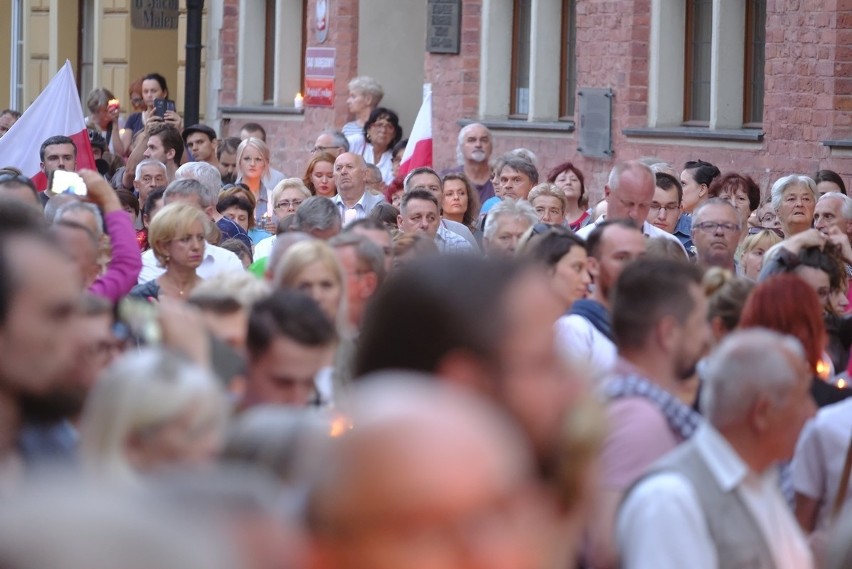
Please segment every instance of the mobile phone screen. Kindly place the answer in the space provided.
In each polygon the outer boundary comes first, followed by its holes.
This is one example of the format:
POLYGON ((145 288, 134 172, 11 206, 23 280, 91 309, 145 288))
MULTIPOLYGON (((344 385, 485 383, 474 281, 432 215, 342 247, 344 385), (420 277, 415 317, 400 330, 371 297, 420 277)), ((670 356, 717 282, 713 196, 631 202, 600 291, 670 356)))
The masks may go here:
POLYGON ((164 99, 154 99, 154 115, 160 118, 164 118, 165 113, 166 109, 166 105, 167 101, 164 99))

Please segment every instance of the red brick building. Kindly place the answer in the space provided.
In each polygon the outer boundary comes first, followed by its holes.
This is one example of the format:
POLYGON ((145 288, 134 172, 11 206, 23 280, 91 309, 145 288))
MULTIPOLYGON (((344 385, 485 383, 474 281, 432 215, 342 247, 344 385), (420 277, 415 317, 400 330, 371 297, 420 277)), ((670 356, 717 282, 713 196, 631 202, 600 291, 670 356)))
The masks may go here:
POLYGON ((423 82, 432 87, 435 167, 453 166, 460 121, 479 120, 493 129, 495 155, 523 145, 536 153, 541 174, 562 161, 573 160, 586 174, 590 191, 598 194, 614 161, 654 155, 681 168, 684 161, 699 158, 715 163, 723 172, 734 170, 752 175, 765 191, 779 175, 833 169, 852 182, 852 0, 457 0, 225 0, 212 19, 219 33, 208 48, 208 76, 221 84, 217 107, 210 110, 223 135, 237 135, 241 124, 251 121, 266 125, 276 167, 292 175, 301 175, 307 160, 307 149, 321 129, 342 126, 348 119, 345 106, 348 79, 361 74, 375 76, 387 92, 382 104, 398 111, 407 136, 419 106, 423 82), (305 48, 334 47, 334 108, 294 108, 294 93, 303 91, 305 48), (458 54, 429 53, 426 48, 426 35, 435 13, 452 14, 458 4, 458 54), (592 156, 580 141, 597 126, 611 136, 611 155, 592 156), (580 112, 602 89, 611 89, 611 99, 597 97, 605 113, 592 116, 580 112), (318 3, 326 5, 326 40, 322 42, 317 23, 318 3), (445 11, 429 12, 438 3, 445 11))

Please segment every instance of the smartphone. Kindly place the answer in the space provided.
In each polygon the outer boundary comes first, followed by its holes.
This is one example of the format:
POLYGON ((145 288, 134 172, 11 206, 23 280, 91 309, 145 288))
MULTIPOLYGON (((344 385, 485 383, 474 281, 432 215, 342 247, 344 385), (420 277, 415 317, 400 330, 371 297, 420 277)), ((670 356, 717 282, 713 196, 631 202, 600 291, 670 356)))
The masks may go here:
POLYGON ((169 99, 155 99, 154 102, 155 115, 162 119, 165 115, 165 111, 175 111, 176 107, 174 101, 169 99))
POLYGON ((63 194, 68 194, 83 197, 87 195, 87 189, 84 180, 77 173, 58 169, 52 172, 49 183, 50 191, 56 195, 63 194))

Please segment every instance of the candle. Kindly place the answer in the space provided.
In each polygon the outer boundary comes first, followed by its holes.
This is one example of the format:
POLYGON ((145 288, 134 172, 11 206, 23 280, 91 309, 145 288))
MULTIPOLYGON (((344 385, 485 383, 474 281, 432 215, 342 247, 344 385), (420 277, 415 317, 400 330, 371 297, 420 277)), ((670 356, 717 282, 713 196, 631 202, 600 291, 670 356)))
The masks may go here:
POLYGON ((295 109, 303 109, 304 107, 304 101, 303 97, 301 93, 297 93, 294 99, 294 105, 295 109))

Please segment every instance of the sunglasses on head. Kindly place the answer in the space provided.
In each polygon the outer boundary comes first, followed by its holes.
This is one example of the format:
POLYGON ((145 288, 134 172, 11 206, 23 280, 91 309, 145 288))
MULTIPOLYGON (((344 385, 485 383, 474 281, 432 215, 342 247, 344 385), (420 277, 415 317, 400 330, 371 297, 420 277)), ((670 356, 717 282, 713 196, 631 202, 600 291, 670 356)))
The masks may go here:
POLYGON ((763 231, 770 231, 774 233, 778 236, 784 240, 785 236, 782 230, 778 228, 770 227, 750 227, 748 231, 748 235, 754 235, 759 233, 763 231))

